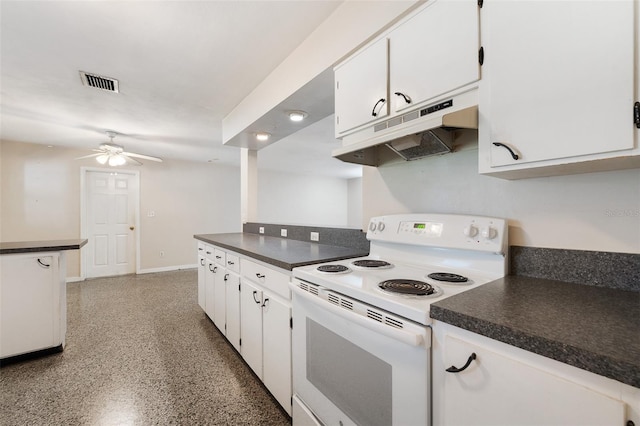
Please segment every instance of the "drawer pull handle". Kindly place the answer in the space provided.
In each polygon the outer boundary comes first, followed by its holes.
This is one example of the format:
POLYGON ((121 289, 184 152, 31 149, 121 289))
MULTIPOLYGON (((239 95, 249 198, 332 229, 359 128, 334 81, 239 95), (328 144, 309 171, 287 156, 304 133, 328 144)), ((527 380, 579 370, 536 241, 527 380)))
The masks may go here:
POLYGON ((253 291, 253 297, 254 301, 256 304, 260 304, 261 302, 258 300, 256 298, 257 291, 253 291))
POLYGON ((200 259, 201 266, 204 266, 205 264, 205 260, 204 259, 200 259))
POLYGON ((235 262, 231 261, 226 262, 230 265, 234 265, 234 263, 235 262))
POLYGON ((212 269, 212 265, 213 266, 210 262, 208 265, 208 269, 212 272, 215 272, 215 269, 212 269))
POLYGON ((261 279, 265 278, 265 275, 264 274, 256 273, 257 278, 261 279))
POLYGON ((39 257, 37 260, 37 261, 39 265, 45 268, 48 268, 52 265, 44 263, 39 257))
POLYGON ((224 280, 225 282, 228 281, 229 275, 230 274, 225 274, 224 276, 224 280))
POLYGON ((216 256, 215 255, 216 259, 221 259, 221 256, 216 256))
POLYGON ((459 368, 452 366, 446 369, 446 371, 452 373, 456 373, 461 372, 468 368, 472 361, 476 359, 477 358, 476 353, 472 353, 463 367, 459 368))
POLYGON ((263 304, 260 306, 263 308, 265 308, 267 305, 268 300, 269 302, 269 298, 265 298, 263 304))

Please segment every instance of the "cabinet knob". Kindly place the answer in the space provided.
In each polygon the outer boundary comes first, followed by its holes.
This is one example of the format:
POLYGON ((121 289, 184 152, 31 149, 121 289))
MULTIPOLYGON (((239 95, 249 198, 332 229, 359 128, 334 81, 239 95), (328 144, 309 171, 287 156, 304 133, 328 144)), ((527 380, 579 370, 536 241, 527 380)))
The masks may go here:
POLYGON ((476 359, 476 357, 477 357, 475 353, 472 353, 469 357, 467 361, 464 365, 464 366, 460 368, 453 366, 450 367, 446 369, 446 371, 452 373, 456 373, 461 372, 468 368, 472 361, 476 359))

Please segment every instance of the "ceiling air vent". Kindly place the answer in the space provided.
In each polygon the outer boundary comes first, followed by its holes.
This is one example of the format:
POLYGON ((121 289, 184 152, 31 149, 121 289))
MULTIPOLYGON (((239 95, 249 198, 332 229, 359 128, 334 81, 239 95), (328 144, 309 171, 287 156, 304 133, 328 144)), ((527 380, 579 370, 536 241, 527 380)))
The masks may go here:
POLYGON ((112 92, 119 93, 118 80, 112 78, 84 72, 80 70, 80 74, 83 85, 96 88, 103 90, 112 92))

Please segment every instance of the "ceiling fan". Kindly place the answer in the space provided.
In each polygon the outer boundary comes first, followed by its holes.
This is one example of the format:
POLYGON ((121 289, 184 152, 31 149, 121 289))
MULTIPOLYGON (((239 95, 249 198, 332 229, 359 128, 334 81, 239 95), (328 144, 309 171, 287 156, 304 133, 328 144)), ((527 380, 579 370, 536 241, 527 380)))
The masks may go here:
POLYGON ((106 131, 107 136, 110 138, 110 142, 101 144, 98 149, 93 149, 96 153, 76 158, 75 160, 95 157, 98 163, 103 164, 107 164, 110 166, 121 166, 126 164, 137 165, 142 165, 143 163, 134 158, 139 158, 158 162, 162 162, 163 160, 159 158, 130 152, 125 152, 123 146, 112 143, 117 133, 113 131, 106 131))

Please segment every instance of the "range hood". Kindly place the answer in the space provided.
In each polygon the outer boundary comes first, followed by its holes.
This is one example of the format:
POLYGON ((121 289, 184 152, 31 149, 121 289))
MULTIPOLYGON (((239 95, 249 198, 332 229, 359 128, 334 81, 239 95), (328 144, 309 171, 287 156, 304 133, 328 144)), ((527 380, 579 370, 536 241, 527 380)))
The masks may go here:
POLYGON ((439 155, 453 151, 454 131, 461 129, 478 129, 478 107, 474 95, 471 102, 463 96, 461 99, 455 98, 450 98, 436 104, 409 112, 389 119, 344 137, 342 147, 332 151, 332 156, 346 162, 372 166, 378 166, 400 160, 409 161, 432 155, 439 155))

